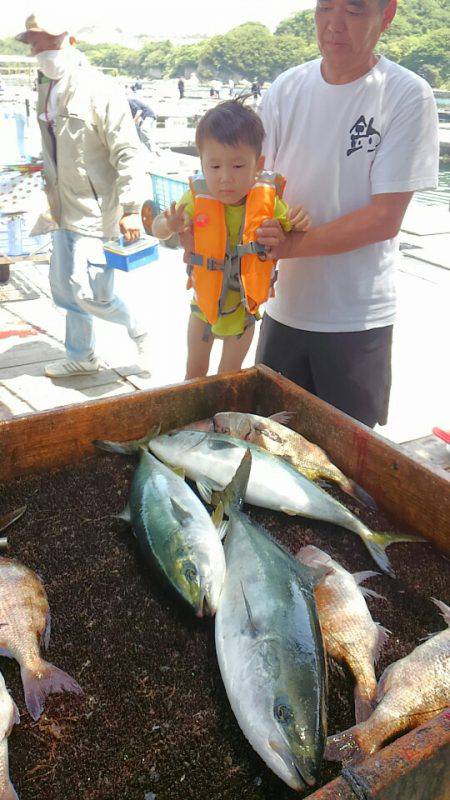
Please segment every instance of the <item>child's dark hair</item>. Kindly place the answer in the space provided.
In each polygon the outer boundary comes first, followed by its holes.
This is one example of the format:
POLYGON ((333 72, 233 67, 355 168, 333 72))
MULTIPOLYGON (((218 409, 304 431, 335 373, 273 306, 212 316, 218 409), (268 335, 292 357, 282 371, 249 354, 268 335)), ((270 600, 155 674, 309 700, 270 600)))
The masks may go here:
POLYGON ((233 99, 221 103, 206 112, 199 122, 196 132, 196 142, 197 148, 200 153, 205 140, 210 139, 215 140, 221 144, 233 147, 239 144, 246 144, 254 150, 258 159, 261 154, 263 141, 265 134, 264 127, 259 116, 239 99, 233 99))

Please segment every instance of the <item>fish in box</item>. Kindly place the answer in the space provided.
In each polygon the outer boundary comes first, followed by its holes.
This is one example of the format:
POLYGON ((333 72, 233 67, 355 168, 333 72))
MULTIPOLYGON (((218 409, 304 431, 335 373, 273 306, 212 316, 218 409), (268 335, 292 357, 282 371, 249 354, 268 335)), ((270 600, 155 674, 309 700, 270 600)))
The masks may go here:
POLYGON ((158 259, 158 239, 147 235, 142 235, 136 242, 126 243, 122 235, 116 240, 107 241, 104 245, 104 249, 106 261, 106 265, 111 268, 119 269, 127 272, 150 263, 158 259))

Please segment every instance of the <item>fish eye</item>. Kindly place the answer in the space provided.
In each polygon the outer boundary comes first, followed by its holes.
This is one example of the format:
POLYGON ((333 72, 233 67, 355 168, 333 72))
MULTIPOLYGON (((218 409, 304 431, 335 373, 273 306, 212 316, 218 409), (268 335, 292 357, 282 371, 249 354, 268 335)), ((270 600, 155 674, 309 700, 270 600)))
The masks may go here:
POLYGON ((289 723, 293 718, 293 714, 291 709, 286 704, 281 703, 275 704, 274 709, 274 713, 276 718, 279 723, 285 724, 289 723))
POLYGON ((194 583, 197 581, 198 573, 195 565, 188 561, 184 566, 183 572, 186 579, 189 583, 194 583))

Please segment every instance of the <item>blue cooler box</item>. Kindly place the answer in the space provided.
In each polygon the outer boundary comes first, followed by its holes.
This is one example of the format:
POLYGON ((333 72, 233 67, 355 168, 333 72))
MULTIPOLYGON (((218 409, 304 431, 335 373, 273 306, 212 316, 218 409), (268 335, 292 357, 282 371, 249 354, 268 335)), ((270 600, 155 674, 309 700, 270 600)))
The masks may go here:
POLYGON ((108 267, 122 270, 127 272, 150 263, 158 259, 158 239, 143 234, 138 240, 129 244, 125 243, 124 237, 120 236, 117 240, 109 241, 104 244, 104 250, 106 261, 108 267))

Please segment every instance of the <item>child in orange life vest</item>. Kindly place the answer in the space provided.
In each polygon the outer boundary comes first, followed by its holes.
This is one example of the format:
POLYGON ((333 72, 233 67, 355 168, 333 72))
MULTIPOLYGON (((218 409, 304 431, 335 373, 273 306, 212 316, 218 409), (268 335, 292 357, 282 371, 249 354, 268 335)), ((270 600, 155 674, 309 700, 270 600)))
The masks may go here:
POLYGON ((254 232, 264 218, 277 218, 284 231, 305 231, 310 225, 309 217, 301 206, 290 210, 274 189, 280 186, 280 176, 262 172, 264 158, 261 154, 264 131, 262 123, 257 114, 238 100, 224 102, 209 110, 200 121, 196 133, 196 141, 204 174, 191 180, 191 189, 184 194, 180 201, 155 219, 152 230, 154 236, 163 240, 193 227, 194 243, 188 286, 194 288, 188 331, 188 354, 186 379, 204 376, 208 371, 210 354, 214 338, 220 338, 223 342, 219 373, 238 371, 251 345, 259 303, 265 301, 272 288, 274 263, 265 261, 264 252, 256 246, 254 232))

